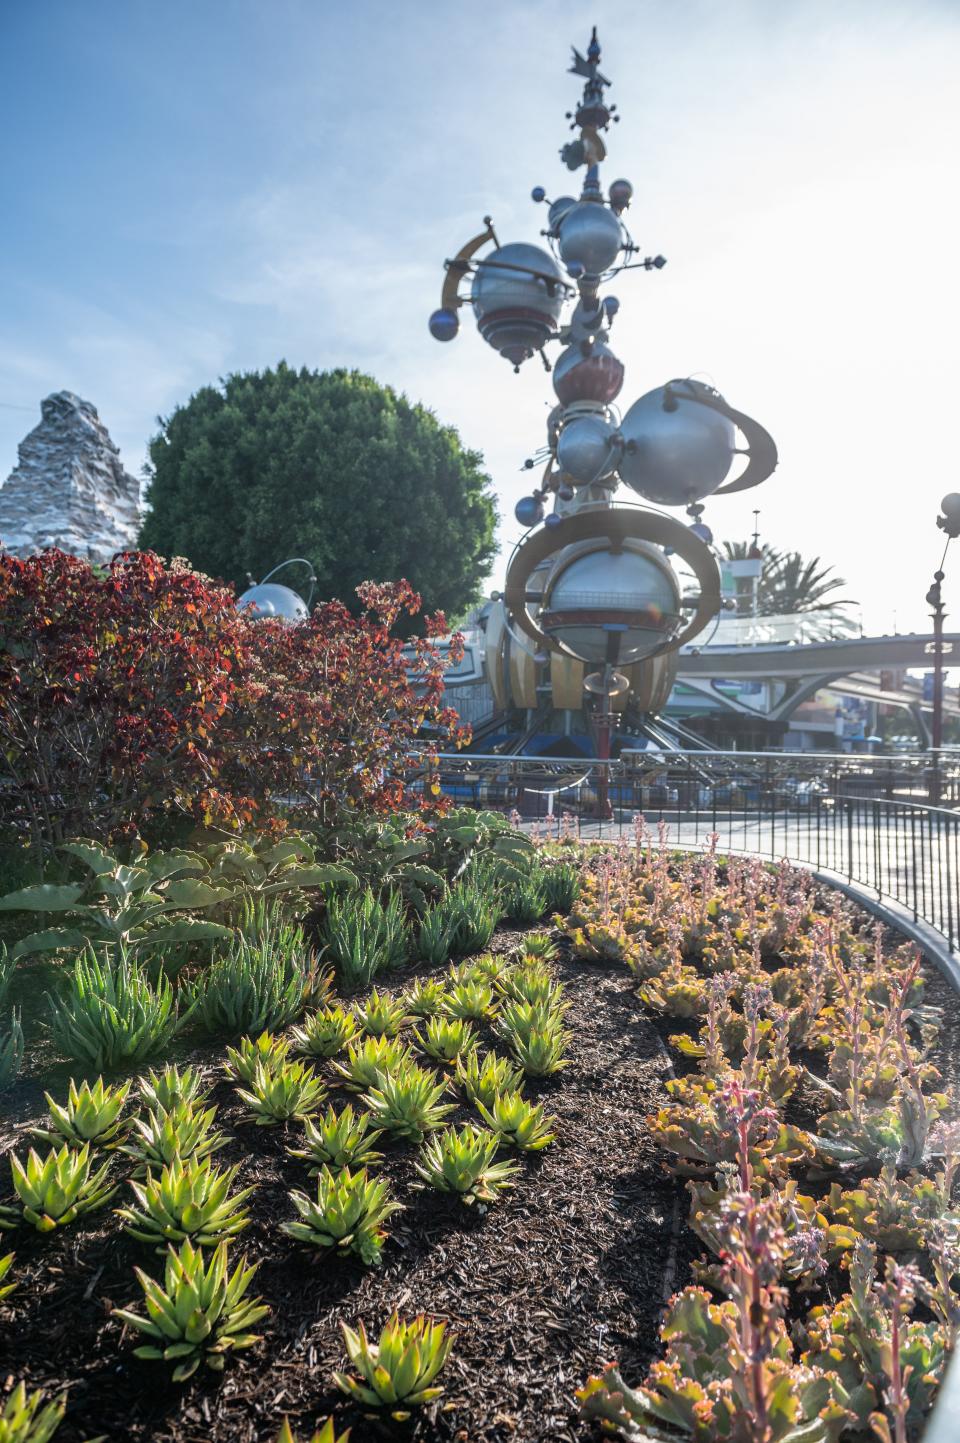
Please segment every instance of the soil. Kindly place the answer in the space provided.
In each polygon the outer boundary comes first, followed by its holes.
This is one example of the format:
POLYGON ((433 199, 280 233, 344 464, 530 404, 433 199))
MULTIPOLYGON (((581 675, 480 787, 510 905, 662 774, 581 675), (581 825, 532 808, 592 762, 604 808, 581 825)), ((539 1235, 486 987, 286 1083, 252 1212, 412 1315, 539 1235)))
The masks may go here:
MULTIPOLYGON (((217 1085, 218 1123, 233 1138, 216 1161, 242 1164, 237 1186, 253 1186, 252 1225, 232 1247, 260 1264, 254 1288, 271 1307, 260 1344, 229 1359, 223 1377, 203 1370, 184 1385, 170 1384, 167 1366, 133 1358, 134 1341, 110 1314, 110 1308, 142 1305, 133 1265, 155 1271, 160 1258, 122 1232, 110 1209, 45 1238, 27 1227, 0 1236, 3 1251, 14 1249, 17 1291, 0 1306, 0 1374, 55 1395, 67 1387, 70 1403, 56 1443, 94 1438, 199 1443, 273 1443, 285 1413, 301 1438, 333 1412, 339 1428, 353 1427, 352 1443, 391 1437, 454 1443, 566 1443, 595 1436, 575 1419, 574 1390, 609 1359, 619 1357, 628 1378, 640 1378, 655 1353, 663 1301, 688 1278, 695 1241, 681 1224, 687 1210, 682 1186, 668 1176, 644 1120, 661 1101, 671 1063, 657 1031, 643 1014, 623 968, 573 964, 562 954, 553 964, 572 1004, 570 1066, 553 1079, 526 1089, 557 1118, 557 1143, 524 1162, 517 1185, 483 1215, 431 1191, 413 1191, 415 1148, 389 1145, 382 1166, 406 1210, 394 1216, 380 1269, 312 1253, 280 1232, 280 1222, 294 1214, 286 1193, 309 1185, 305 1165, 284 1151, 299 1131, 248 1127, 229 1083, 217 1085), (331 1371, 346 1365, 338 1321, 379 1329, 393 1308, 447 1318, 457 1335, 440 1399, 404 1426, 366 1417, 330 1385, 331 1371)), ((6 1131, 25 1152, 24 1124, 43 1113, 42 1088, 27 1078, 5 1101, 6 1131)), ((500 931, 493 950, 509 950, 520 934, 500 931)), ((57 1097, 66 1086, 47 1075, 44 1081, 57 1097)))

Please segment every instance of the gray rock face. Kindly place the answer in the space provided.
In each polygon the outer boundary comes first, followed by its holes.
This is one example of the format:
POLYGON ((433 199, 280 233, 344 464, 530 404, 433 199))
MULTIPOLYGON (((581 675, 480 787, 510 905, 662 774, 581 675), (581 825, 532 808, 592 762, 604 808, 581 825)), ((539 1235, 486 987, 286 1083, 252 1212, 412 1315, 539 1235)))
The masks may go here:
POLYGON ((117 450, 93 405, 66 390, 48 396, 41 404, 42 421, 18 446, 18 464, 0 490, 0 548, 24 558, 50 546, 94 562, 108 562, 117 551, 134 548, 140 521, 140 485, 138 479, 124 470, 117 450))

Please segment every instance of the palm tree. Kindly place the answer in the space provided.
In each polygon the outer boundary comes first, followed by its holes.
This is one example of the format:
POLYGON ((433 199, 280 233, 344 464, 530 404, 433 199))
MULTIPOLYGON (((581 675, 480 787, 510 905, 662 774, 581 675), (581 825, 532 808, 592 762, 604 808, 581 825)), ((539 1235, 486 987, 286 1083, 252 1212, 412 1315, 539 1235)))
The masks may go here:
MULTIPOLYGON (((844 579, 834 574, 831 566, 822 563, 819 557, 806 561, 799 552, 781 552, 765 543, 761 549, 763 567, 757 592, 757 614, 763 616, 780 616, 802 614, 812 617, 806 628, 809 635, 826 637, 837 633, 849 635, 858 628, 853 616, 838 614, 839 608, 850 608, 859 605, 853 598, 837 597, 833 594, 847 585, 844 579), (823 617, 819 624, 816 619, 818 612, 823 617)), ((756 551, 749 542, 723 542, 724 554, 728 560, 744 559, 756 551)))

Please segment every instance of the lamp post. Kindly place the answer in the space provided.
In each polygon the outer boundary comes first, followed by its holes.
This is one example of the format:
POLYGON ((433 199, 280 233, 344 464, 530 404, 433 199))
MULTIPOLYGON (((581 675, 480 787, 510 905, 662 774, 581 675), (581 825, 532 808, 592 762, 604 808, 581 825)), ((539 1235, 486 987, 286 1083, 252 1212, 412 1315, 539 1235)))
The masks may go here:
POLYGON ((932 806, 939 805, 941 798, 941 758, 943 723, 943 657, 944 653, 943 636, 944 607, 941 588, 944 577, 943 567, 951 540, 960 535, 960 493, 950 493, 942 499, 937 522, 938 527, 945 532, 947 538, 940 566, 934 574, 933 582, 926 595, 926 600, 931 609, 934 639, 933 646, 934 668, 933 682, 931 744, 931 765, 929 775, 929 799, 932 806))

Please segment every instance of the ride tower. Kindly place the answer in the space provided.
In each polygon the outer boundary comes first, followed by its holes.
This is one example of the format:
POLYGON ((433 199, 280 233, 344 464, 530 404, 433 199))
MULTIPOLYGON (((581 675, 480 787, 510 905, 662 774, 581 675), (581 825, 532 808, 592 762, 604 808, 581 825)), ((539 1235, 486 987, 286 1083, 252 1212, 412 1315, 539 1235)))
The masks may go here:
POLYGON ((614 278, 631 271, 659 272, 665 257, 642 255, 626 224, 634 187, 624 178, 601 185, 608 133, 621 116, 607 98, 611 82, 600 70, 601 52, 595 27, 585 57, 574 48, 570 72, 583 80, 583 95, 568 119, 575 134, 559 151, 568 174, 581 176, 579 195, 562 194, 551 200, 538 184, 531 199, 546 207, 545 246, 522 241, 502 244, 491 220, 446 263, 440 307, 430 316, 429 329, 438 342, 456 338, 463 310, 471 306, 480 335, 517 370, 537 355, 552 379, 556 402, 548 417, 545 444, 524 465, 542 469, 537 487, 517 504, 515 516, 527 530, 510 557, 503 594, 495 595, 486 619, 486 670, 496 706, 586 713, 599 759, 609 755, 611 731, 624 713, 656 715, 671 692, 677 651, 704 630, 721 609, 721 579, 709 529, 702 520, 705 499, 750 489, 769 477, 778 462, 775 444, 767 431, 710 386, 690 378, 671 379, 622 410, 617 406, 626 374, 610 339, 621 302, 605 289, 614 278), (683 565, 694 582, 685 591, 672 558, 683 565), (545 350, 556 343, 561 348, 552 365, 545 350), (670 513, 683 506, 689 522, 670 513))

